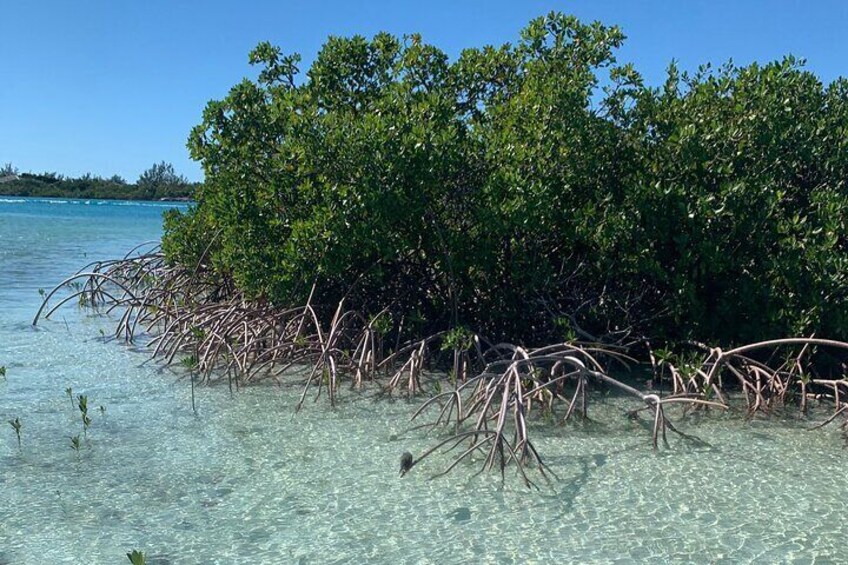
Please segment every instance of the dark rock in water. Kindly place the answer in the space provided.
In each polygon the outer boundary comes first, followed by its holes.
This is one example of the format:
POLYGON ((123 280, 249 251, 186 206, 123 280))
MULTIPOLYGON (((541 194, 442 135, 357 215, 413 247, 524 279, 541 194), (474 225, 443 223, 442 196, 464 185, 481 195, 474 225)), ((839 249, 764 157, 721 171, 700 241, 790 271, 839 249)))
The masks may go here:
POLYGON ((414 460, 412 454, 408 451, 403 453, 401 457, 400 468, 400 476, 403 477, 411 468, 414 464, 414 460))
POLYGON ((454 522, 463 522, 467 521, 471 519, 471 512, 469 508, 465 507, 460 507, 453 511, 450 515, 454 522))

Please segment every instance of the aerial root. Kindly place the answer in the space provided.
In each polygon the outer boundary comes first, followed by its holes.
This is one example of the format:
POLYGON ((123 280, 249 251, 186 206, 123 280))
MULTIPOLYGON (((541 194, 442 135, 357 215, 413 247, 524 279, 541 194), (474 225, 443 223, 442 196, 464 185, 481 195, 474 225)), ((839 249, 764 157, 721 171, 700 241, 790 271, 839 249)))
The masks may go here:
POLYGON ((651 414, 651 446, 668 446, 668 430, 686 440, 703 443, 698 437, 681 432, 669 418, 668 409, 676 404, 686 411, 729 408, 729 388, 742 391, 747 415, 769 414, 793 401, 806 414, 811 400, 833 403, 833 414, 813 429, 820 428, 842 417, 841 429, 848 444, 848 379, 819 376, 812 359, 820 348, 848 352, 848 343, 811 337, 764 341, 726 350, 696 342, 681 343, 695 353, 677 354, 647 346, 648 364, 654 372, 654 386, 647 393, 617 377, 625 367, 640 364, 627 348, 580 342, 565 342, 534 348, 506 343, 494 343, 470 331, 464 340, 452 339, 448 331, 403 342, 403 319, 395 323, 388 308, 370 317, 340 303, 333 308, 313 303, 314 288, 305 305, 283 309, 260 300, 250 300, 235 290, 235 285, 201 263, 189 269, 169 264, 159 249, 143 246, 119 260, 91 263, 47 293, 32 324, 49 317, 60 307, 71 302, 119 317, 113 335, 129 343, 144 334, 153 356, 168 364, 179 363, 190 371, 193 383, 205 384, 224 379, 232 390, 264 378, 278 383, 289 373, 302 380, 303 390, 295 409, 300 410, 311 392, 335 405, 343 382, 357 389, 376 382, 385 394, 430 395, 414 413, 412 420, 436 414, 415 429, 450 429, 450 434, 416 460, 416 464, 437 451, 451 451, 464 447, 441 474, 450 472, 462 462, 480 457, 480 472, 515 467, 524 484, 534 486, 527 473, 532 468, 545 478, 551 473, 530 438, 533 419, 553 421, 556 412, 562 422, 587 419, 594 389, 613 388, 633 398, 641 405, 628 413, 635 419, 642 410, 651 414), (447 371, 451 379, 442 391, 443 380, 424 387, 427 371, 447 371))

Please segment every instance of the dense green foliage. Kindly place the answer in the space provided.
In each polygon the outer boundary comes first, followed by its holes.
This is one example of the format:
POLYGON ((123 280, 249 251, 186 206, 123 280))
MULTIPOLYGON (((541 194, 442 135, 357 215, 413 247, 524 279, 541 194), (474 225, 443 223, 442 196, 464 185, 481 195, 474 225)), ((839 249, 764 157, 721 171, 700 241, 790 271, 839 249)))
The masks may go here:
POLYGON ((106 179, 88 174, 78 178, 70 178, 54 173, 20 173, 9 163, 0 170, 0 195, 11 196, 80 198, 90 199, 163 200, 192 198, 198 184, 188 182, 185 178, 176 174, 172 165, 163 162, 154 165, 143 173, 135 184, 131 184, 118 175, 106 179))
POLYGON ((314 300, 329 307, 347 295, 348 305, 372 314, 389 306, 395 323, 422 332, 465 325, 496 338, 535 341, 577 332, 730 342, 799 333, 848 338, 848 188, 848 80, 825 86, 792 57, 762 66, 705 68, 690 76, 671 65, 663 88, 646 87, 632 66, 617 64, 613 53, 625 39, 620 29, 554 14, 532 21, 515 44, 464 50, 455 62, 417 36, 330 37, 304 77, 299 79, 298 59, 264 42, 251 53, 249 61, 262 67, 257 80, 238 83, 224 100, 210 102, 188 142, 193 157, 201 162, 207 176, 195 209, 166 217, 165 249, 171 260, 193 265, 206 253, 217 272, 250 297, 285 306, 305 303, 315 283, 314 300))

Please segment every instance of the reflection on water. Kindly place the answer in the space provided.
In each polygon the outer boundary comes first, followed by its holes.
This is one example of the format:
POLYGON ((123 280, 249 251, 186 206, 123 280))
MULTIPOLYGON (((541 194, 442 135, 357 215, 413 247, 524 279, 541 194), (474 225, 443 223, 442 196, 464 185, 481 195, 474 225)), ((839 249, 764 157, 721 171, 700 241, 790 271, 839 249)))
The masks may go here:
POLYGON ((334 411, 320 401, 293 416, 297 387, 252 387, 231 397, 225 386, 198 390, 198 416, 192 414, 188 385, 147 360, 144 353, 98 339, 104 320, 69 306, 35 330, 28 324, 39 304, 39 291, 90 260, 120 255, 135 244, 159 236, 162 205, 49 203, 7 198, 0 201, 0 363, 9 369, 0 387, 0 564, 54 563, 122 563, 132 548, 147 551, 150 563, 472 563, 685 561, 704 562, 845 562, 846 453, 835 430, 804 431, 805 423, 776 423, 707 417, 683 425, 710 445, 697 447, 672 440, 672 450, 652 453, 649 434, 622 415, 627 402, 614 399, 589 407, 597 425, 564 427, 545 432, 536 445, 559 478, 538 492, 525 490, 508 472, 505 485, 496 473, 472 477, 476 467, 462 466, 447 477, 428 481, 448 460, 430 458, 399 480, 396 466, 403 450, 421 453, 433 439, 404 429, 413 406, 403 401, 375 401, 372 395, 349 393, 334 411), (88 395, 94 421, 78 456, 70 446, 70 437, 83 432, 78 412, 64 391, 88 395), (22 421, 22 451, 6 421, 16 417, 22 421))

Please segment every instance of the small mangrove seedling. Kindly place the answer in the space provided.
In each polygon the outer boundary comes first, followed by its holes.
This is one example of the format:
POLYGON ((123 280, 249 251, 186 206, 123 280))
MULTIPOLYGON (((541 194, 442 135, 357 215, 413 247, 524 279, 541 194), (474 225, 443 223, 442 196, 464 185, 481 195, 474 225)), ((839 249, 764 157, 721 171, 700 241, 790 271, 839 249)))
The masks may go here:
POLYGON ((79 434, 70 437, 70 441, 71 447, 77 454, 78 460, 80 456, 81 442, 79 434))
POLYGON ((180 364, 188 370, 191 371, 195 370, 198 366, 198 359, 195 355, 191 355, 181 359, 180 364))
POLYGON ((19 451, 21 448, 21 431, 22 425, 18 417, 13 420, 9 420, 9 423, 14 430, 16 435, 19 447, 19 451))
POLYGON ((65 392, 68 397, 72 407, 72 410, 75 406, 73 394, 73 391, 71 387, 65 388, 65 392))
POLYGON ((101 414, 101 415, 105 415, 105 411, 106 411, 105 407, 102 405, 99 406, 99 410, 101 414))
POLYGON ((4 380, 6 377, 6 366, 4 365, 0 365, 0 378, 1 376, 4 380))
POLYGON ((39 287, 38 292, 41 297, 44 297, 45 295, 45 289, 39 287))
POLYGON ((91 420, 88 415, 87 400, 88 400, 86 395, 78 395, 78 407, 80 411, 83 425, 83 429, 84 437, 87 438, 87 430, 91 424, 91 420))
POLYGON ((192 355, 182 359, 181 363, 189 372, 191 387, 191 399, 192 409, 195 414, 197 414, 195 400, 195 369, 198 367, 199 363, 197 356, 192 355))
POLYGON ((126 554, 128 558, 133 565, 146 565, 146 558, 144 553, 137 550, 133 550, 133 551, 126 554))

